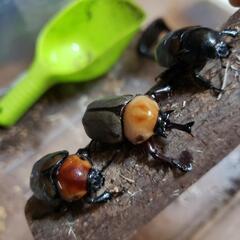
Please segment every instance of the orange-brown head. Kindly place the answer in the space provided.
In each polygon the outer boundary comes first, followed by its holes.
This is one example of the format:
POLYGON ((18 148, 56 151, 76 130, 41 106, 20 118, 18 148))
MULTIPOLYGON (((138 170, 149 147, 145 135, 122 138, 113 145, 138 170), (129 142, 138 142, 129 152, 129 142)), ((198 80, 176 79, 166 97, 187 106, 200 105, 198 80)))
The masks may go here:
POLYGON ((123 128, 125 137, 133 144, 139 144, 147 140, 154 135, 154 130, 157 123, 160 109, 157 103, 152 99, 149 96, 141 95, 132 99, 126 106, 124 110, 123 117, 123 128))
POLYGON ((66 201, 72 201, 80 199, 88 193, 88 175, 92 168, 92 166, 89 161, 81 159, 78 155, 74 154, 73 155, 69 155, 64 161, 62 165, 60 166, 56 175, 57 181, 57 185, 59 193, 62 199, 66 201))

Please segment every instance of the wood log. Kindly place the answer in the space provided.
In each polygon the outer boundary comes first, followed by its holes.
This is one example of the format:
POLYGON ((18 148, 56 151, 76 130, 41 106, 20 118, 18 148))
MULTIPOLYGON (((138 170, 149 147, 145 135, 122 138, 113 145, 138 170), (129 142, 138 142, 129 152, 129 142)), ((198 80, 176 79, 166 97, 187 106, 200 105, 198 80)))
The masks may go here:
MULTIPOLYGON (((58 239, 89 239, 94 240, 129 239, 139 227, 147 223, 181 193, 204 174, 240 143, 240 101, 239 60, 240 54, 239 50, 240 41, 233 40, 233 53, 225 62, 227 69, 221 69, 227 81, 226 91, 219 101, 209 90, 205 91, 194 86, 186 86, 176 91, 171 98, 162 99, 161 105, 167 109, 175 109, 174 117, 177 122, 185 122, 195 119, 195 124, 193 130, 194 137, 177 131, 172 131, 166 140, 159 141, 159 146, 166 155, 173 156, 179 155, 181 151, 188 149, 193 155, 194 160, 192 172, 185 174, 166 168, 160 163, 149 160, 147 154, 143 151, 141 146, 130 149, 127 154, 112 164, 106 173, 106 189, 123 188, 128 190, 121 196, 106 204, 95 206, 79 203, 75 203, 68 207, 67 211, 43 214, 47 207, 33 197, 26 204, 26 216, 35 239, 40 240, 47 239, 51 240, 58 239)), ((138 58, 135 52, 135 44, 133 43, 117 66, 106 78, 121 79, 122 88, 121 93, 130 93, 145 92, 154 82, 154 77, 160 72, 157 64, 138 58)), ((108 149, 103 146, 97 146, 98 153, 94 155, 94 162, 99 166, 110 157, 114 149, 108 149)), ((208 64, 203 73, 207 79, 219 79, 219 65, 217 61, 208 64)), ((240 10, 228 21, 225 26, 240 28, 240 10)), ((104 86, 101 91, 105 91, 104 86)))

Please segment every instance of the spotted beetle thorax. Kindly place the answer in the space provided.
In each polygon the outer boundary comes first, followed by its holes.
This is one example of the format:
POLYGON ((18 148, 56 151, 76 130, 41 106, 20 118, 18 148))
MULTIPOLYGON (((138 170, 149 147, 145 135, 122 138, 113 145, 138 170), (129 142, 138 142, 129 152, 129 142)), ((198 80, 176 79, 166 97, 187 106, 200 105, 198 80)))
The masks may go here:
POLYGON ((154 100, 147 96, 141 95, 143 96, 137 96, 127 104, 124 110, 123 117, 123 124, 124 134, 127 139, 132 143, 134 144, 138 144, 143 142, 149 139, 154 133, 154 129, 157 122, 159 111, 159 106, 154 100))
POLYGON ((60 196, 66 201, 71 201, 79 199, 86 195, 87 191, 87 182, 88 174, 92 166, 89 162, 89 161, 81 159, 78 155, 70 155, 64 160, 63 164, 60 167, 58 171, 56 176, 57 180, 57 185, 59 192, 60 196))

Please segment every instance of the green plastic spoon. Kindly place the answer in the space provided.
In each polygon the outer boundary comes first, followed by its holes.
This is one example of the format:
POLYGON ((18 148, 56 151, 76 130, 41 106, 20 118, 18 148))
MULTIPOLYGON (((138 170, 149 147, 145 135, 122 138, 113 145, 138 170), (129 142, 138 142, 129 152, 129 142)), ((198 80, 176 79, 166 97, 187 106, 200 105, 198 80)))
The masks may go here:
POLYGON ((32 105, 44 92, 56 83, 76 82, 93 79, 107 72, 120 56, 131 40, 144 19, 144 15, 143 11, 129 0, 79 0, 67 7, 51 20, 38 37, 35 59, 28 71, 4 97, 0 101, 0 125, 5 127, 13 125, 32 105))

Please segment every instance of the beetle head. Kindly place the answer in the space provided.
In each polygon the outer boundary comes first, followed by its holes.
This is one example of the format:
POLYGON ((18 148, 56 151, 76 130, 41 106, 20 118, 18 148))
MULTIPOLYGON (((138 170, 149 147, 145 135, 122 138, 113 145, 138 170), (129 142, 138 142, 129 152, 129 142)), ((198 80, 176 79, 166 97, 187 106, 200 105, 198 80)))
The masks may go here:
POLYGON ((228 45, 224 42, 222 41, 218 43, 215 45, 215 47, 217 56, 221 58, 225 58, 228 57, 229 53, 230 55, 230 51, 228 45))
POLYGON ((156 125, 155 130, 156 135, 161 136, 166 138, 167 136, 166 130, 167 130, 168 123, 170 122, 169 120, 170 114, 174 111, 172 110, 165 112, 159 112, 158 120, 156 125))
POLYGON ((88 188, 90 192, 95 192, 99 190, 104 184, 105 180, 104 176, 103 176, 101 171, 96 169, 91 169, 88 175, 88 188))

